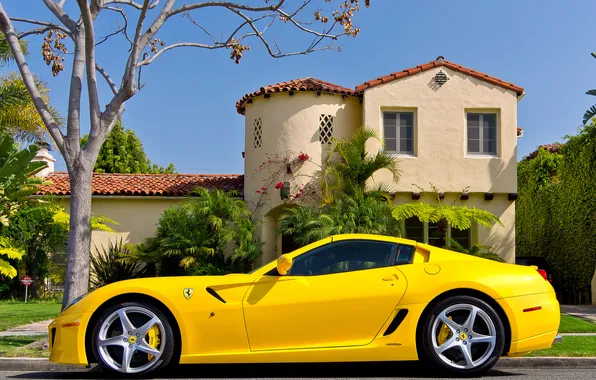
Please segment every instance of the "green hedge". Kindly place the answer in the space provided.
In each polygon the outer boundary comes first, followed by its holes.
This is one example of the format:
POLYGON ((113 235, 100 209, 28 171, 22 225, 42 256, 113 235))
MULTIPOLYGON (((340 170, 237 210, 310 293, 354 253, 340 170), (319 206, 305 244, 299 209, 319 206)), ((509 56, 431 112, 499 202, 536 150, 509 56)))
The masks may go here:
POLYGON ((557 291, 566 301, 589 288, 596 266, 596 126, 591 124, 581 128, 576 136, 567 136, 565 144, 559 147, 551 145, 548 149, 540 148, 537 155, 531 155, 531 159, 524 159, 518 165, 518 199, 516 203, 516 256, 541 256, 547 260, 553 271, 553 283, 557 291))

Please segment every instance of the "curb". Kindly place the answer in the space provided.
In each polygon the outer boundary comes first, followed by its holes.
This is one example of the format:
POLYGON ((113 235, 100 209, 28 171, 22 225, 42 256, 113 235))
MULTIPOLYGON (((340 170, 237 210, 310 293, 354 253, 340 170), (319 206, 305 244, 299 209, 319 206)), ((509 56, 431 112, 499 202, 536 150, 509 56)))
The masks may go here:
MULTIPOLYGON (((580 357, 576 358, 570 357, 523 357, 521 358, 501 358, 493 368, 497 370, 508 369, 549 368, 565 368, 588 369, 596 369, 596 357, 580 357)), ((61 372, 84 371, 94 371, 95 368, 87 368, 83 366, 68 365, 58 364, 50 362, 45 358, 4 358, 0 357, 0 371, 54 371, 61 372)))
POLYGON ((527 368, 571 368, 596 369, 596 357, 523 357, 519 358, 501 358, 494 367, 496 369, 527 368))
POLYGON ((87 368, 82 366, 66 365, 49 362, 49 360, 45 358, 21 358, 17 357, 13 358, 12 357, 8 358, 0 357, 0 371, 57 371, 66 372, 88 370, 87 368))

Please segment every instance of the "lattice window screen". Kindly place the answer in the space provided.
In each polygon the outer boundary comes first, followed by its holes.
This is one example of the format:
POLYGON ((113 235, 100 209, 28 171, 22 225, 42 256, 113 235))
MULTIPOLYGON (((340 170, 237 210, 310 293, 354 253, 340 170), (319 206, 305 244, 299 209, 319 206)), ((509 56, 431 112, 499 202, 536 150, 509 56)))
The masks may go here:
POLYGON ((323 144, 331 144, 333 135, 333 126, 334 116, 326 114, 320 114, 319 135, 319 141, 323 144))
POLYGON ((253 145, 255 149, 261 147, 262 145, 262 119, 260 118, 256 118, 253 123, 253 145))

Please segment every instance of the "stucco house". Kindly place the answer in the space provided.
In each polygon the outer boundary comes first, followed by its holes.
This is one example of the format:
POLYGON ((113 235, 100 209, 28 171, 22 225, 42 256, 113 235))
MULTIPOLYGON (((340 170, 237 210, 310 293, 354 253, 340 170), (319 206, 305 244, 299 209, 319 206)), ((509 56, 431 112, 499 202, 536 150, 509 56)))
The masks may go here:
MULTIPOLYGON (((298 189, 319 168, 331 137, 348 138, 360 127, 376 129, 384 145, 372 142, 367 148, 372 152, 379 149, 398 154, 402 178, 392 185, 396 203, 413 202, 420 200, 420 187, 428 189, 431 183, 437 186, 447 199, 459 196, 464 188, 469 187, 461 202, 469 207, 485 209, 498 216, 504 225, 489 229, 473 226, 472 230, 460 231, 450 228, 447 234, 466 247, 476 243, 493 247, 493 251, 511 263, 515 259, 515 200, 517 196, 517 138, 522 134, 517 125, 517 104, 525 94, 523 88, 437 57, 434 61, 367 81, 353 89, 312 78, 293 80, 263 87, 242 97, 236 104, 237 112, 245 116, 245 161, 244 196, 248 204, 258 208, 256 213, 263 222, 260 226, 260 236, 265 244, 263 258, 266 262, 291 249, 292 243, 276 233, 279 215, 288 204, 278 193, 269 191, 264 196, 260 190, 271 174, 271 170, 263 170, 263 165, 274 155, 296 156, 304 152, 309 158, 297 173, 280 172, 279 182, 293 181, 291 186, 298 189)), ((436 242, 436 225, 409 220, 405 224, 407 237, 432 244, 436 242)), ((393 183, 390 173, 378 172, 374 182, 393 183)))
MULTIPOLYGON (((263 87, 242 97, 236 104, 236 111, 245 116, 245 175, 200 174, 160 175, 94 174, 92 188, 92 212, 106 216, 119 222, 117 235, 94 232, 93 244, 101 244, 107 239, 124 237, 125 241, 137 243, 154 234, 159 216, 167 207, 178 204, 196 186, 240 191, 249 205, 255 212, 259 237, 264 243, 263 262, 269 261, 292 248, 292 242, 276 234, 279 215, 293 203, 282 199, 277 191, 260 192, 263 183, 271 179, 271 171, 262 169, 264 161, 273 156, 295 157, 303 152, 310 158, 295 172, 280 171, 273 180, 292 183, 297 191, 320 167, 322 158, 330 146, 331 138, 348 138, 361 126, 376 129, 384 143, 384 147, 371 141, 370 152, 381 149, 397 154, 402 173, 400 180, 392 185, 396 203, 420 201, 420 191, 415 185, 428 189, 431 182, 444 192, 445 200, 457 197, 466 186, 470 191, 461 198, 462 204, 488 210, 498 216, 504 225, 490 229, 474 227, 467 231, 448 230, 448 234, 466 247, 476 243, 493 246, 494 251, 510 262, 514 261, 517 140, 522 131, 517 127, 517 102, 525 95, 522 88, 480 72, 452 63, 440 57, 433 61, 368 81, 353 89, 312 78, 293 80, 263 87)), ((47 150, 42 150, 36 159, 48 162, 49 166, 42 174, 53 184, 41 187, 38 195, 51 194, 61 199, 68 209, 70 187, 67 173, 54 173, 54 159, 47 150)), ((407 237, 436 244, 436 226, 408 219, 406 226, 407 237)), ((374 182, 392 183, 390 173, 378 172, 374 182)))

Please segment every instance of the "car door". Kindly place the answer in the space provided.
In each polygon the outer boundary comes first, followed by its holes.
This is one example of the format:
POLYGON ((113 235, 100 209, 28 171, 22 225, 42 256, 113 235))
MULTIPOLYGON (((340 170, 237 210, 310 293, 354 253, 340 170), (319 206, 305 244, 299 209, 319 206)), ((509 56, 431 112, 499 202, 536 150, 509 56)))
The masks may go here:
POLYGON ((266 275, 255 281, 247 293, 243 303, 245 320, 251 351, 366 345, 372 341, 397 305, 406 290, 406 279, 394 264, 399 246, 392 242, 368 240, 347 240, 333 242, 312 250, 294 258, 292 267, 286 276, 279 276, 275 270, 273 275, 266 275))

